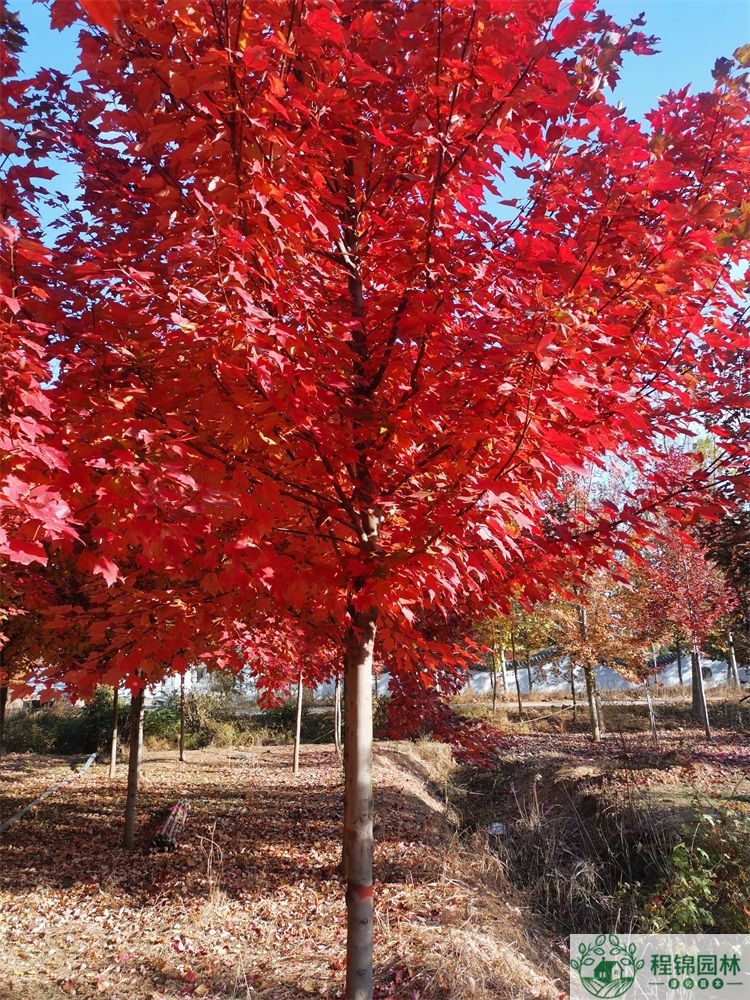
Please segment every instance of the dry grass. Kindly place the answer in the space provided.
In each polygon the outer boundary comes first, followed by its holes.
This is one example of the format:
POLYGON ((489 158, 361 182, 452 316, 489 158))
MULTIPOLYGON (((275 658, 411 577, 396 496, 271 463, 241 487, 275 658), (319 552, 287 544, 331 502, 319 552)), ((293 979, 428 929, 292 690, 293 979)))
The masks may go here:
POLYGON ((490 823, 500 821, 505 829, 495 842, 496 852, 506 878, 522 890, 527 901, 562 934, 600 930, 604 926, 615 932, 642 929, 643 885, 654 887, 667 872, 673 844, 695 826, 696 816, 717 807, 730 796, 737 811, 750 810, 750 739, 747 732, 716 728, 711 744, 693 730, 663 733, 657 745, 635 733, 608 734, 599 746, 580 734, 518 736, 513 739, 494 773, 467 768, 457 775, 455 801, 465 826, 485 831, 490 823))
MULTIPOLYGON (((534 933, 535 922, 518 893, 512 889, 484 836, 478 835, 468 844, 455 839, 447 848, 437 890, 442 903, 442 928, 439 934, 434 933, 434 927, 415 928, 409 936, 411 947, 416 947, 423 961, 416 985, 421 989, 419 996, 483 1000, 499 998, 543 998, 559 996, 559 985, 553 987, 553 981, 561 982, 565 975, 565 968, 545 937, 534 933)), ((400 936, 391 934, 391 938, 397 946, 400 936)))
MULTIPOLYGON (((0 1000, 61 1000, 65 997, 152 1000, 190 996, 219 1000, 332 1000, 341 994, 345 916, 340 876, 341 767, 331 748, 304 748, 301 778, 293 780, 287 748, 190 751, 183 767, 172 751, 147 753, 141 800, 141 849, 147 845, 149 826, 181 793, 192 805, 183 845, 171 855, 128 854, 119 846, 125 775, 110 783, 102 766, 68 786, 8 832, 0 843, 0 946, 5 964, 0 1000)), ((377 998, 383 1000, 481 1000, 559 996, 560 963, 551 957, 551 943, 528 929, 522 906, 488 854, 468 850, 456 837, 445 793, 453 770, 447 747, 424 744, 381 744, 376 757, 377 998)), ((0 759, 1 810, 4 816, 50 781, 65 762, 16 755, 0 759)))
MULTIPOLYGON (((516 736, 588 733, 589 727, 587 703, 579 699, 574 717, 570 698, 551 700, 544 704, 524 705, 521 718, 515 704, 503 703, 493 713, 489 701, 461 702, 456 706, 463 716, 484 720, 504 733, 516 736)), ((605 730, 611 733, 649 733, 649 717, 642 690, 628 691, 610 691, 601 697, 605 730)), ((750 703, 744 690, 721 685, 709 691, 709 715, 713 726, 720 728, 732 728, 747 732, 750 728, 750 703)), ((702 730, 692 712, 689 689, 655 689, 655 710, 659 731, 702 730)))
MULTIPOLYGON (((736 702, 748 692, 742 688, 731 686, 725 683, 705 687, 708 701, 723 702, 736 702)), ((655 698, 664 701, 680 701, 691 702, 691 687, 676 685, 668 687, 656 686, 651 690, 655 698)), ((684 674, 688 682, 690 678, 689 669, 684 674)), ((642 697, 642 692, 635 693, 642 697)))

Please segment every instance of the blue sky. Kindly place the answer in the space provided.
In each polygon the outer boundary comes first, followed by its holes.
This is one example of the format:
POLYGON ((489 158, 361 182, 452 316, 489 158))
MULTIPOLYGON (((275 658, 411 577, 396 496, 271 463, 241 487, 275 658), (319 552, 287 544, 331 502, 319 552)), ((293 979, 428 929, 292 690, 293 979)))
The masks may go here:
MULTIPOLYGON (((730 56, 737 47, 750 41, 750 0, 603 0, 602 5, 622 23, 644 11, 648 22, 643 30, 660 38, 660 54, 649 57, 627 56, 616 97, 623 101, 630 114, 639 118, 654 105, 659 95, 671 89, 677 89, 689 83, 700 89, 711 85, 711 68, 719 56, 730 56)), ((28 29, 28 45, 23 57, 23 69, 30 74, 43 65, 71 73, 78 60, 76 31, 51 31, 45 5, 27 0, 10 0, 10 7, 19 11, 28 29)), ((75 181, 72 172, 65 170, 55 185, 71 194, 75 181)))
POLYGON ((621 80, 616 92, 633 116, 640 117, 652 106, 659 95, 690 83, 703 90, 711 84, 711 70, 718 57, 730 57, 735 49, 750 41, 750 0, 604 0, 603 6, 621 22, 637 16, 643 10, 646 15, 646 26, 643 30, 660 38, 659 54, 647 58, 626 56, 621 80))
MULTIPOLYGON (((645 30, 661 38, 661 54, 647 59, 631 57, 626 64, 623 79, 618 92, 632 113, 640 117, 659 93, 691 83, 702 86, 710 82, 710 71, 716 58, 731 55, 734 49, 750 40, 750 0, 603 0, 603 6, 618 19, 627 20, 645 10, 647 21, 645 30)), ((29 43, 24 58, 24 65, 29 71, 44 65, 70 72, 77 62, 76 33, 70 30, 62 33, 50 30, 45 6, 30 0, 10 0, 10 6, 19 11, 29 30, 29 43)))

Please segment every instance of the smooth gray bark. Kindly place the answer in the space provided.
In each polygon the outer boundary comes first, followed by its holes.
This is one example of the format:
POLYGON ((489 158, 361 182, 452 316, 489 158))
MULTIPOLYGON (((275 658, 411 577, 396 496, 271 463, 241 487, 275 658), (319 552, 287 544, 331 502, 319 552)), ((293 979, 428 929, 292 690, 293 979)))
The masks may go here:
POLYGON ((303 684, 303 674, 301 669, 298 678, 296 706, 296 717, 294 746, 293 763, 293 774, 299 775, 300 755, 301 727, 304 689, 303 684))
POLYGON ((739 679, 736 658, 733 635, 731 631, 727 630, 726 634, 727 648, 727 659, 728 663, 727 670, 727 682, 730 686, 739 687, 739 679))
POLYGON ((691 652, 691 695, 692 713, 700 722, 702 719, 702 714, 699 687, 700 687, 699 681, 702 677, 700 666, 700 657, 698 652, 694 648, 691 652))
MULTIPOLYGON (((589 710, 589 719, 591 735, 596 743, 600 741, 603 727, 602 720, 601 706, 596 688, 594 669, 590 663, 584 663, 584 672, 589 710)), ((586 607, 578 606, 578 623, 580 639, 585 643, 588 638, 588 625, 586 607)))
POLYGON ((344 671, 344 689, 346 720, 345 739, 345 783, 344 862, 346 880, 347 938, 346 1000, 371 1000, 373 972, 373 813, 372 768, 373 725, 372 712, 372 679, 374 646, 376 631, 376 611, 351 611, 352 624, 347 634, 344 671))
POLYGON ((698 715, 699 720, 703 723, 706 738, 710 741, 712 737, 707 702, 698 646, 694 644, 692 655, 693 686, 695 695, 694 704, 697 703, 698 715))
POLYGON ((523 710, 520 690, 520 686, 518 672, 518 667, 515 642, 515 634, 513 629, 511 629, 511 646, 513 663, 513 667, 516 687, 519 718, 523 718, 523 710))
POLYGON ((184 674, 180 674, 180 706, 179 729, 179 758, 180 762, 184 762, 185 739, 185 679, 184 674))
POLYGON ((8 684, 0 684, 0 752, 4 751, 3 750, 4 732, 8 697, 8 684))
POLYGON ((127 794, 126 798, 125 827, 123 841, 125 848, 133 849, 137 817, 137 802, 139 775, 142 759, 143 739, 144 692, 140 691, 132 696, 131 707, 129 749, 127 794))
POLYGON ((491 674, 492 690, 492 711, 495 712, 497 707, 498 681, 498 652, 495 638, 493 637, 492 649, 491 652, 492 670, 491 674))
POLYGON ((645 682, 644 687, 648 710, 652 738, 658 742, 658 737, 657 726, 653 702, 651 695, 649 684, 645 682))
POLYGON ((584 665, 584 671, 589 711, 589 717, 591 734, 595 742, 601 741, 601 723, 595 690, 595 682, 593 674, 593 670, 590 665, 584 665))
POLYGON ((503 691, 507 696, 508 686, 507 669, 506 650, 505 645, 500 645, 500 660, 503 691))
POLYGON ((334 691, 334 742, 336 753, 340 758, 342 755, 342 729, 341 706, 341 682, 338 673, 335 678, 334 691))
POLYGON ((527 644, 526 649, 526 664, 528 683, 529 695, 531 695, 533 691, 533 686, 532 673, 530 661, 530 652, 527 644))
POLYGON ((573 721, 575 724, 577 717, 577 698, 575 684, 575 665, 571 660, 569 663, 569 675, 571 694, 573 705, 573 721))
POLYGON ((119 710, 119 685, 114 686, 111 740, 109 770, 109 775, 110 779, 114 779, 116 775, 117 756, 118 748, 119 710))

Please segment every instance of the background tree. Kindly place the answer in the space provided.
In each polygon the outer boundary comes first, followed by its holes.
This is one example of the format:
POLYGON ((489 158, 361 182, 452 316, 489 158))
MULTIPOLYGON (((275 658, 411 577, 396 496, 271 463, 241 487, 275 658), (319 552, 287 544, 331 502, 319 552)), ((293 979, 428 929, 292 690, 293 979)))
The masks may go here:
POLYGON ((732 635, 736 655, 740 662, 746 664, 750 663, 750 507, 740 502, 717 521, 707 523, 701 527, 700 537, 712 561, 720 568, 736 600, 736 606, 726 619, 724 632, 732 635))
POLYGON ((665 527, 646 566, 644 572, 659 598, 662 614, 676 632, 690 637, 691 650, 693 709, 704 725, 706 737, 710 739, 710 727, 703 675, 700 659, 702 645, 717 620, 733 607, 733 598, 720 571, 708 561, 705 553, 691 536, 673 527, 665 527))
POLYGON ((620 650, 617 654, 617 670, 629 679, 642 685, 646 699, 652 736, 658 740, 656 717, 650 688, 659 671, 657 649, 664 642, 672 638, 672 626, 664 618, 661 594, 654 588, 648 575, 643 573, 640 562, 632 560, 625 568, 628 582, 613 581, 609 596, 613 629, 618 633, 620 650))
POLYGON ((567 600, 560 599, 550 604, 551 629, 556 645, 561 653, 567 657, 570 667, 572 685, 576 668, 582 668, 585 681, 591 734, 595 741, 599 742, 603 729, 603 721, 596 690, 596 667, 607 662, 613 647, 613 637, 610 631, 611 621, 607 589, 612 583, 602 571, 590 577, 584 587, 577 585, 567 600))
POLYGON ((489 651, 488 655, 491 679, 492 703, 492 712, 496 711, 497 705, 499 685, 502 684, 502 691, 504 695, 508 693, 507 660, 506 651, 510 643, 510 632, 507 622, 504 618, 497 617, 481 623, 477 631, 479 639, 485 644, 489 651))

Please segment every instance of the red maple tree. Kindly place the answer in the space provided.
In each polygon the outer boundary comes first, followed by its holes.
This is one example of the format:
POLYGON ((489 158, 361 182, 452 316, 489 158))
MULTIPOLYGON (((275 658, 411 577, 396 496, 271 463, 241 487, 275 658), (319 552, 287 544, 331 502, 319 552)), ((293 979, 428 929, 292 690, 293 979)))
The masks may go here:
POLYGON ((732 594, 720 569, 710 562, 703 550, 692 537, 674 526, 663 525, 660 537, 644 569, 644 576, 658 597, 662 618, 671 626, 673 634, 687 637, 691 647, 693 704, 704 725, 707 738, 711 736, 700 656, 702 645, 717 620, 736 606, 736 600, 732 594))
POLYGON ((55 434, 51 400, 43 385, 51 378, 47 341, 59 318, 59 303, 50 290, 47 274, 53 252, 40 242, 40 225, 37 212, 43 183, 53 172, 42 162, 51 145, 51 137, 29 134, 31 82, 19 78, 18 54, 24 43, 22 26, 15 15, 7 14, 0 38, 0 64, 4 82, 0 92, 0 111, 3 121, 0 148, 4 168, 0 181, 0 364, 0 503, 0 556, 23 565, 47 560, 43 540, 76 537, 69 519, 70 509, 52 484, 53 471, 66 468, 66 460, 55 434))
MULTIPOLYGON (((711 94, 668 94, 642 128, 605 99, 624 52, 650 51, 639 21, 620 27, 591 0, 577 0, 565 11, 553 0, 301 3, 198 0, 194 3, 80 1, 95 27, 81 34, 82 78, 47 124, 81 172, 80 202, 56 248, 66 264, 50 281, 63 295, 62 372, 51 397, 77 424, 63 439, 72 460, 65 493, 87 533, 82 565, 109 577, 126 602, 151 573, 154 599, 190 588, 227 621, 248 621, 259 600, 339 644, 343 656, 347 722, 345 846, 349 932, 347 998, 372 995, 372 908, 371 679, 375 645, 415 702, 436 686, 425 618, 507 603, 507 584, 525 561, 529 594, 560 549, 581 551, 585 537, 545 530, 543 505, 561 477, 608 453, 644 457, 701 412, 720 409, 720 395, 696 390, 715 377, 714 357, 737 347, 730 263, 743 255, 742 205, 750 170, 744 151, 748 105, 743 79, 721 63, 711 94), (511 170, 530 180, 527 198, 508 222, 489 209, 511 170)), ((116 651, 107 662, 123 676, 150 671, 162 654, 156 620, 149 642, 116 651)), ((56 0, 55 24, 69 24, 79 13, 73 0, 56 0)))

